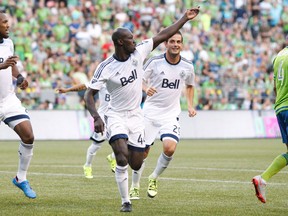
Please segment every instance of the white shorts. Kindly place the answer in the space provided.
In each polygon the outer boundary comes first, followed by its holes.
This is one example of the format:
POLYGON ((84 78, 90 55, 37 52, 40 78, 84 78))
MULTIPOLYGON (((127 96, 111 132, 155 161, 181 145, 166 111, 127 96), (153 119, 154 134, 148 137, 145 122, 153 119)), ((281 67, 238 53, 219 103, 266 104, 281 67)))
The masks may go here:
POLYGON ((145 144, 148 146, 152 145, 155 140, 156 139, 158 134, 160 135, 160 140, 162 141, 166 139, 174 140, 177 144, 179 142, 180 136, 180 125, 177 117, 173 118, 161 120, 152 120, 146 117, 144 118, 145 126, 145 144))
POLYGON ((104 116, 106 127, 106 136, 110 143, 120 138, 128 139, 128 148, 137 151, 144 151, 145 147, 144 138, 144 120, 142 111, 139 107, 139 109, 131 111, 121 112, 116 112, 108 109, 104 116))
POLYGON ((20 123, 24 121, 26 121, 30 119, 27 111, 25 107, 22 106, 21 102, 17 97, 15 94, 12 94, 1 100, 0 101, 0 122, 2 122, 2 121, 6 124, 11 128, 14 129, 15 126, 20 123))

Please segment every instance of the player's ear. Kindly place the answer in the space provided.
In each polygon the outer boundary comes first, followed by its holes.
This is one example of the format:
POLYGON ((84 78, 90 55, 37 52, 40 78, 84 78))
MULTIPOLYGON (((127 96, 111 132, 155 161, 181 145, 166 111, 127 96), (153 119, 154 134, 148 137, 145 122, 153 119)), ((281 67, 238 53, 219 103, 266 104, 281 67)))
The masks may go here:
POLYGON ((121 39, 117 39, 117 41, 118 45, 122 46, 123 44, 123 40, 121 39))

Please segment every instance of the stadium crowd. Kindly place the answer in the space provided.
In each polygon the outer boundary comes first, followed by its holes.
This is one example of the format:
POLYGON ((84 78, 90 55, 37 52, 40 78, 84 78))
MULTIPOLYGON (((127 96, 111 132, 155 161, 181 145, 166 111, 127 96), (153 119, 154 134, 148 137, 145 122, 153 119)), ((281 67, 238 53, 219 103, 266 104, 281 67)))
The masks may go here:
MULTIPOLYGON (((249 110, 268 110, 273 109, 274 98, 272 62, 273 58, 286 44, 285 38, 288 33, 288 0, 211 0, 207 1, 173 0, 80 0, 34 0, 20 1, 0 0, 0 9, 4 9, 11 15, 10 36, 15 44, 15 53, 20 57, 17 65, 23 75, 28 79, 31 86, 24 91, 18 90, 17 95, 22 99, 23 105, 29 109, 84 109, 83 91, 72 96, 77 100, 68 99, 69 95, 58 94, 55 90, 60 87, 68 87, 89 81, 97 65, 114 52, 111 35, 115 28, 121 26, 129 28, 136 36, 135 40, 140 41, 154 35, 162 28, 168 26, 181 16, 186 9, 199 4, 202 10, 196 20, 186 24, 181 30, 186 44, 181 55, 194 63, 196 78, 196 88, 195 103, 197 110, 234 110, 238 109, 249 110)), ((165 51, 164 45, 160 45, 152 54, 155 55, 165 51)), ((181 102, 186 105, 184 96, 181 102)))

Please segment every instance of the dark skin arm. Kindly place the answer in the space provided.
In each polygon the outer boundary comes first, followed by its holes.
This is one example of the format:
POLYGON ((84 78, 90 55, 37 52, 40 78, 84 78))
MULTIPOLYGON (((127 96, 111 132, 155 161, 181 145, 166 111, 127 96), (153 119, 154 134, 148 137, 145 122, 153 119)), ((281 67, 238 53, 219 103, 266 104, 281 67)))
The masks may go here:
POLYGON ((29 85, 27 80, 20 74, 16 65, 15 64, 12 68, 12 76, 16 78, 17 80, 17 85, 21 90, 25 90, 28 86, 29 85))
POLYGON ((20 89, 24 90, 28 87, 28 83, 26 79, 20 74, 16 65, 17 64, 18 56, 9 56, 4 62, 0 64, 0 70, 3 69, 7 69, 8 67, 12 67, 12 76, 17 79, 17 85, 20 89))
POLYGON ((153 38, 153 49, 154 49, 161 43, 167 40, 177 32, 186 22, 195 18, 199 13, 200 8, 199 6, 196 8, 188 9, 184 15, 177 21, 172 25, 164 29, 155 36, 153 38))
POLYGON ((97 133, 103 133, 104 129, 104 124, 99 114, 96 109, 95 104, 94 96, 99 90, 92 89, 88 87, 86 91, 85 90, 84 98, 86 105, 87 108, 94 120, 94 131, 97 133))
MULTIPOLYGON (((4 62, 0 64, 0 70, 2 69, 6 69, 11 66, 12 67, 17 64, 18 57, 16 56, 11 56, 7 58, 4 62)), ((15 75, 13 74, 12 74, 13 76, 15 75)))

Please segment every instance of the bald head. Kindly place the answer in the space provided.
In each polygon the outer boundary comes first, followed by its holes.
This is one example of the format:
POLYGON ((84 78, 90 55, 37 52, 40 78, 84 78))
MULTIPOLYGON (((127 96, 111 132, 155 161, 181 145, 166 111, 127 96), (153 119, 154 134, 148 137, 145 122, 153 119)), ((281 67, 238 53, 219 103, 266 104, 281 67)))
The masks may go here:
POLYGON ((131 32, 130 30, 126 28, 120 28, 122 27, 118 28, 113 32, 112 36, 112 40, 115 46, 120 45, 118 40, 124 39, 133 34, 131 32))
POLYGON ((5 13, 4 11, 0 11, 0 39, 7 38, 9 37, 9 28, 8 17, 5 13))

